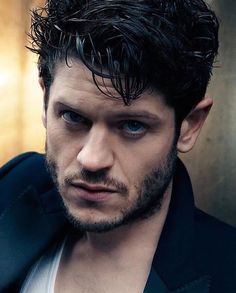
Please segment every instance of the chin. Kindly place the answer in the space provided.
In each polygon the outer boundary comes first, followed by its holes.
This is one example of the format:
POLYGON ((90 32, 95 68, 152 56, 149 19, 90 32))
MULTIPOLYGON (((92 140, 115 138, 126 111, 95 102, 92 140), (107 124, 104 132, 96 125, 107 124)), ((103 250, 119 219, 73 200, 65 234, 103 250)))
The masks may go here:
POLYGON ((86 205, 76 206, 67 205, 64 200, 64 205, 67 218, 74 228, 79 231, 84 232, 107 232, 112 230, 122 225, 124 221, 122 214, 118 215, 106 215, 106 212, 98 209, 98 207, 91 204, 90 206, 86 205))
POLYGON ((123 225, 123 218, 119 217, 114 218, 116 217, 113 216, 112 218, 106 217, 100 215, 96 215, 96 211, 95 213, 90 213, 90 215, 88 210, 87 215, 81 215, 75 214, 67 210, 67 217, 69 221, 73 226, 75 228, 79 231, 84 232, 89 232, 102 233, 107 232, 119 227, 119 226, 123 225))

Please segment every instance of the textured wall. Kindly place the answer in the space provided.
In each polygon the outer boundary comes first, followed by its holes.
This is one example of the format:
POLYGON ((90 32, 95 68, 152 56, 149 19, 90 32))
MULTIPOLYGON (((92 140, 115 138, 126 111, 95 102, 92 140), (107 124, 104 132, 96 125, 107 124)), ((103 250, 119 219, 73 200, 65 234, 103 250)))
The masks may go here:
POLYGON ((197 205, 206 211, 215 216, 236 226, 236 28, 235 24, 236 20, 236 0, 212 0, 211 5, 220 19, 220 52, 212 80, 208 92, 214 99, 214 105, 197 144, 193 151, 187 155, 182 156, 187 165, 191 175, 196 196, 197 205))

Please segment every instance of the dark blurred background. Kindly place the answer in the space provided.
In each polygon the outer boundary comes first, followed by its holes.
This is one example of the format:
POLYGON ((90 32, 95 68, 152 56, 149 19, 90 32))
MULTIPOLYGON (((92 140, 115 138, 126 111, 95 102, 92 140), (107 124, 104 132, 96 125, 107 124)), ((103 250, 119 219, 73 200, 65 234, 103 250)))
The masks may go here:
POLYGON ((236 226, 236 24, 236 0, 212 0, 208 3, 216 13, 220 21, 220 52, 213 72, 213 76, 207 93, 214 98, 214 105, 197 143, 192 152, 181 157, 187 165, 193 182, 193 186, 196 196, 196 202, 199 207, 211 214, 223 220, 236 226))

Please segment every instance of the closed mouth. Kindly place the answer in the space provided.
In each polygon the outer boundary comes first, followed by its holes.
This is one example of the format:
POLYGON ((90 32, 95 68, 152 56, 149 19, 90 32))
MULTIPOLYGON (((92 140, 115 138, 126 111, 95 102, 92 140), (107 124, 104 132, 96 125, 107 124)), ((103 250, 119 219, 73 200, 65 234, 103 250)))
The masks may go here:
POLYGON ((83 189, 88 192, 93 193, 105 193, 103 192, 109 193, 113 193, 117 192, 117 190, 100 185, 95 185, 89 184, 82 182, 72 182, 71 185, 77 188, 79 188, 83 189))

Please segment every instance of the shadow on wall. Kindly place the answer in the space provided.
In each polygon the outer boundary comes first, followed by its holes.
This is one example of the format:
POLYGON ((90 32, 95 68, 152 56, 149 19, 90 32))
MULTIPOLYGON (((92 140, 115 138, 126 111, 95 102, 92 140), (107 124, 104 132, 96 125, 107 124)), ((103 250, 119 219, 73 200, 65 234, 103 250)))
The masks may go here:
POLYGON ((220 52, 214 69, 213 76, 208 92, 214 99, 214 105, 212 110, 196 146, 194 150, 189 154, 182 157, 187 166, 193 181, 193 187, 195 192, 197 205, 202 209, 215 216, 231 224, 236 226, 236 127, 236 28, 235 24, 236 18, 236 1, 232 0, 225 1, 223 0, 211 0, 211 6, 216 13, 220 20, 220 52))

